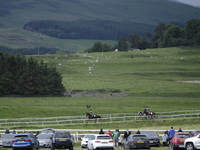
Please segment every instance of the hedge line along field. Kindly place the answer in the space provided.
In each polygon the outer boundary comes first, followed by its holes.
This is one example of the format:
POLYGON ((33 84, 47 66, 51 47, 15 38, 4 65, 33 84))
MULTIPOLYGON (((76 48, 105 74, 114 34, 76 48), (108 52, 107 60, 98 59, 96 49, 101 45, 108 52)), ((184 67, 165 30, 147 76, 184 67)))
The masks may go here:
POLYGON ((200 48, 163 48, 161 49, 151 49, 142 51, 120 52, 112 52, 90 53, 86 54, 80 53, 69 55, 55 55, 33 56, 39 59, 42 59, 50 65, 56 65, 63 76, 63 83, 67 90, 79 90, 88 91, 93 90, 102 91, 114 92, 128 93, 132 97, 187 97, 194 98, 192 97, 200 98, 200 84, 181 82, 184 81, 200 81, 200 48))

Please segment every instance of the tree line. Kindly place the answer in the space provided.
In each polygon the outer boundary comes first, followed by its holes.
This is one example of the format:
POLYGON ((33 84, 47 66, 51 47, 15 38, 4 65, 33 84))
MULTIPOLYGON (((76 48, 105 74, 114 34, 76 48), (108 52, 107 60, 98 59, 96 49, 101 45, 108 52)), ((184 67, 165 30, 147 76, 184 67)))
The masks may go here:
POLYGON ((145 36, 145 33, 154 29, 156 25, 151 25, 138 23, 128 22, 122 22, 103 20, 86 20, 70 21, 66 21, 44 20, 34 20, 36 21, 31 21, 25 24, 23 28, 25 30, 27 30, 37 32, 61 39, 88 39, 109 40, 119 40, 119 38, 123 36, 128 38, 129 33, 132 32, 136 32, 141 36, 145 36))
POLYGON ((118 40, 118 44, 113 46, 109 45, 103 44, 100 42, 96 42, 92 45, 94 46, 84 51, 88 52, 92 52, 107 51, 114 51, 112 50, 117 49, 120 51, 126 51, 130 49, 130 48, 137 49, 157 48, 164 47, 186 46, 199 46, 200 44, 200 19, 191 19, 185 22, 187 23, 183 29, 178 26, 173 24, 169 24, 165 25, 164 23, 159 23, 154 30, 154 32, 152 36, 151 33, 147 32, 145 37, 141 36, 140 37, 137 33, 133 33, 129 34, 129 38, 127 38, 123 36, 118 40), (106 45, 104 49, 104 46, 101 45, 106 45))
POLYGON ((4 46, 0 46, 0 50, 3 52, 8 52, 13 54, 17 54, 20 53, 22 55, 35 55, 40 54, 38 55, 51 54, 56 54, 58 51, 62 51, 64 53, 70 53, 70 51, 63 51, 58 48, 53 48, 43 47, 27 48, 9 48, 4 46))
POLYGON ((31 57, 27 58, 26 60, 25 56, 18 53, 17 55, 9 54, 8 52, 4 53, 1 50, 0 53, 0 95, 62 95, 65 90, 65 89, 62 83, 62 78, 61 74, 58 73, 55 67, 51 67, 49 66, 41 60, 41 62, 38 62, 31 57))

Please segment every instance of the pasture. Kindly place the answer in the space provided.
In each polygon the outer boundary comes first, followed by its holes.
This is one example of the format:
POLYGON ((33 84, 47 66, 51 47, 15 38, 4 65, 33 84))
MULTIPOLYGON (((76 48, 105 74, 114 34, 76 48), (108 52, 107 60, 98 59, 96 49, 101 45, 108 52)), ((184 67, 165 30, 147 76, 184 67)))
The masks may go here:
MULTIPOLYGON (((40 61, 41 59, 49 65, 56 66, 58 70, 63 75, 63 83, 67 90, 88 91, 98 91, 102 94, 80 95, 74 95, 71 97, 1 97, 0 100, 0 118, 14 118, 49 117, 85 115, 87 110, 86 105, 90 105, 94 113, 99 114, 126 113, 136 113, 143 110, 143 106, 149 106, 152 111, 157 112, 179 111, 188 110, 199 110, 200 96, 200 84, 196 83, 187 83, 179 81, 200 81, 200 49, 196 48, 164 48, 162 49, 156 49, 140 51, 120 52, 82 53, 66 55, 38 55, 32 56, 40 61), (120 96, 124 93, 128 95, 125 98, 120 96), (118 93, 117 97, 113 96, 118 93)), ((170 125, 176 128, 181 127, 184 129, 196 129, 200 128, 199 123, 199 119, 191 117, 190 118, 168 119, 158 119, 149 121, 145 120, 141 121, 135 121, 104 123, 94 124, 95 123, 64 125, 52 125, 48 127, 56 128, 89 129, 98 129, 102 127, 106 129, 124 128, 137 129, 169 129, 170 125)), ((41 126, 23 126, 15 128, 34 128, 41 129, 41 126)), ((5 127, 0 127, 4 129, 5 127)))
POLYGON ((35 58, 42 59, 48 63, 46 64, 57 66, 60 72, 63 76, 63 83, 67 90, 74 90, 89 91, 94 90, 111 94, 114 93, 128 93, 132 97, 177 97, 200 98, 200 84, 180 82, 181 81, 200 81, 200 70, 199 66, 200 62, 200 48, 187 48, 174 48, 152 49, 142 51, 120 52, 112 52, 90 53, 86 54, 82 53, 78 53, 73 55, 54 55, 34 56, 35 58), (61 66, 58 66, 60 62, 61 66))

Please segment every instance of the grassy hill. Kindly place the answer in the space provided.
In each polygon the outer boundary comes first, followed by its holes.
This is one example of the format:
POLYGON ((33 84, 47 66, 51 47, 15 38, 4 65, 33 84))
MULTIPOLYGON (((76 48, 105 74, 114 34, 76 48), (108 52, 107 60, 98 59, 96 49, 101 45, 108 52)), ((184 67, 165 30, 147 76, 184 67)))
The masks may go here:
POLYGON ((100 0, 102 1, 94 0, 56 0, 58 1, 50 0, 29 0, 28 2, 23 0, 9 0, 7 1, 1 0, 0 13, 0 22, 1 28, 22 28, 24 24, 31 20, 63 20, 67 21, 74 20, 94 20, 98 19, 105 20, 110 20, 128 22, 134 22, 148 24, 156 24, 156 25, 160 22, 166 23, 170 22, 174 22, 185 23, 185 21, 194 18, 200 18, 200 10, 194 7, 166 0, 126 0, 126 2, 122 0, 100 0))
POLYGON ((105 43, 113 45, 117 44, 117 41, 109 40, 81 40, 63 39, 59 39, 51 37, 37 33, 32 32, 20 29, 16 28, 18 29, 0 29, 0 45, 12 48, 26 48, 43 47, 58 48, 65 51, 66 50, 67 51, 76 52, 81 50, 85 50, 88 48, 93 46, 94 44, 94 42, 100 41, 103 43, 105 43))
POLYGON ((200 81, 200 71, 199 67, 200 59, 200 54, 199 56, 200 49, 196 48, 164 48, 162 49, 151 49, 143 51, 119 52, 114 52, 92 53, 87 54, 63 55, 56 55, 34 56, 35 58, 42 59, 50 65, 56 65, 63 76, 63 83, 67 90, 82 90, 86 91, 95 90, 103 92, 112 95, 119 92, 123 93, 127 93, 132 97, 192 97, 200 98, 200 84, 194 83, 186 83, 181 81, 200 81), (58 62, 63 65, 58 66, 58 62))

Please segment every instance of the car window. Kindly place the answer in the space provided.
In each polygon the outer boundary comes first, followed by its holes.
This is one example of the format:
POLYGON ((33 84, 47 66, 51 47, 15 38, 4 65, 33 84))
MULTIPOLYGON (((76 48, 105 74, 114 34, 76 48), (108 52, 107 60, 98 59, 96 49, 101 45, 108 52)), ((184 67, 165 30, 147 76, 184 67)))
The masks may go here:
POLYGON ((180 138, 189 138, 191 136, 188 134, 177 134, 176 136, 180 138))
POLYGON ((147 136, 157 136, 156 132, 148 131, 145 131, 141 132, 141 134, 145 134, 147 136))
POLYGON ((32 138, 34 138, 36 137, 32 134, 30 134, 31 139, 32 138))
POLYGON ((19 135, 14 137, 15 139, 24 138, 28 138, 28 135, 19 135))
POLYGON ((44 129, 40 132, 43 133, 55 133, 55 130, 53 129, 44 129))
POLYGON ((95 136, 93 135, 85 135, 84 139, 85 138, 95 139, 95 136))
POLYGON ((200 131, 196 131, 196 135, 200 134, 200 131))
POLYGON ((135 137, 146 137, 146 135, 133 135, 133 139, 135 137))
POLYGON ((37 135, 38 139, 49 139, 54 135, 50 134, 41 134, 37 135))
POLYGON ((4 134, 2 138, 0 139, 13 139, 15 135, 11 134, 4 134))
POLYGON ((70 134, 68 133, 56 133, 55 138, 71 138, 70 134))
POLYGON ((97 136, 97 140, 106 139, 113 139, 109 136, 97 136))

